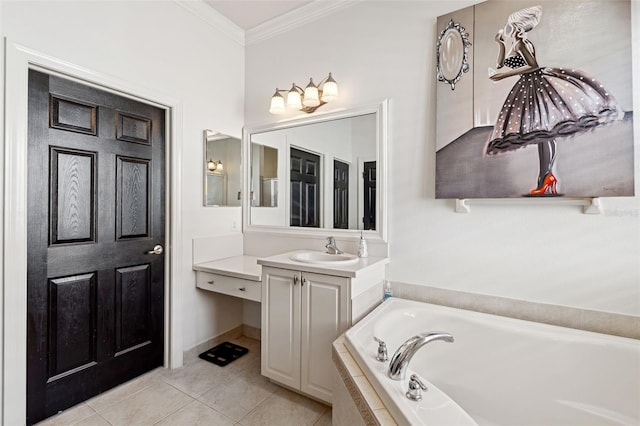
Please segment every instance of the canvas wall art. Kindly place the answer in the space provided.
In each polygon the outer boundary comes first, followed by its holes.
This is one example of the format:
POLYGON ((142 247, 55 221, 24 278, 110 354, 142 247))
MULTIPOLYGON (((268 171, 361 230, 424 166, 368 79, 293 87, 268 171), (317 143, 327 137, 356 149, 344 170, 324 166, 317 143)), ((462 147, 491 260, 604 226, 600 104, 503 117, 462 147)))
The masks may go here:
POLYGON ((436 198, 575 197, 634 196, 634 156, 631 51, 631 1, 506 1, 490 0, 437 18, 436 77, 437 77, 436 198))

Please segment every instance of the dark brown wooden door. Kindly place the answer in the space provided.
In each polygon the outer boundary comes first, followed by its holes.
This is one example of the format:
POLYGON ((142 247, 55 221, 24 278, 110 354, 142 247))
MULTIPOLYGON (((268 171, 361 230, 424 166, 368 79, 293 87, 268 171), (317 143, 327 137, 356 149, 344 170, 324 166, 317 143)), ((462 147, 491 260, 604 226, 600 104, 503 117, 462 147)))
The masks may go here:
POLYGON ((370 162, 364 162, 364 169, 363 173, 364 183, 364 213, 363 222, 364 230, 375 230, 376 222, 376 164, 375 160, 370 162))
POLYGON ((33 423, 163 364, 164 310, 164 255, 147 254, 156 245, 165 244, 165 172, 165 112, 161 109, 61 78, 34 71, 29 71, 28 190, 27 423, 33 423))
POLYGON ((349 164, 338 160, 334 160, 334 164, 333 217, 333 227, 337 229, 348 229, 349 225, 349 164))
POLYGON ((290 149, 290 171, 291 193, 290 199, 291 203, 290 225, 302 227, 320 227, 320 156, 294 148, 290 149))

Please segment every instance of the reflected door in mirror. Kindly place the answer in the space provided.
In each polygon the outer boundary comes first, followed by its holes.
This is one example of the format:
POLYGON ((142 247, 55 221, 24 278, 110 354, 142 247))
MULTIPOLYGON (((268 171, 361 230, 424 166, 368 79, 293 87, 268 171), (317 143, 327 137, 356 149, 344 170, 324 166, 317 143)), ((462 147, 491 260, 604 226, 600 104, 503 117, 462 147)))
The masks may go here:
POLYGON ((376 161, 365 162, 363 175, 364 181, 364 213, 363 222, 364 230, 375 230, 376 218, 376 161))
POLYGON ((277 207, 278 189, 278 153, 277 149, 262 145, 254 144, 255 146, 251 153, 256 156, 255 166, 257 179, 259 179, 259 197, 255 196, 252 198, 254 205, 262 207, 277 207))
POLYGON ((319 212, 320 214, 320 178, 319 174, 320 166, 320 156, 299 149, 291 148, 290 159, 291 168, 290 172, 291 194, 291 203, 290 225, 302 227, 320 227, 319 212))
POLYGON ((338 160, 334 160, 334 192, 333 227, 336 229, 349 229, 349 164, 338 160))

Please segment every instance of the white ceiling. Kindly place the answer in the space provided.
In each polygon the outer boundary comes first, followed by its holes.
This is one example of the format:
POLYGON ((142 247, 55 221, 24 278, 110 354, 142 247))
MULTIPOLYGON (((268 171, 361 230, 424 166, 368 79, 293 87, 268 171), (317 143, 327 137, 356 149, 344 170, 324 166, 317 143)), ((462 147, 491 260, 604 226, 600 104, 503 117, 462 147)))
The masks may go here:
POLYGON ((248 30, 307 4, 312 3, 312 0, 202 0, 207 4, 226 17, 244 30, 248 30))

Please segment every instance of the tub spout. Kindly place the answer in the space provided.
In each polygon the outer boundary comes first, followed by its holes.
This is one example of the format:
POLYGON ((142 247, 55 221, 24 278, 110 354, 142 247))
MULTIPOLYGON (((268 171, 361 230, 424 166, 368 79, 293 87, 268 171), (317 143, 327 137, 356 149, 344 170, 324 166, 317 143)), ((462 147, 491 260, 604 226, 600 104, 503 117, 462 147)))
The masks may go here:
POLYGON ((454 338, 450 334, 443 332, 427 332, 416 335, 407 340, 400 346, 391 359, 389 366, 388 377, 394 380, 405 380, 406 370, 410 361, 413 356, 421 347, 430 342, 437 340, 443 340, 447 342, 453 342, 454 338))

